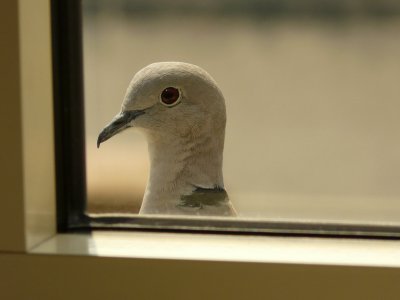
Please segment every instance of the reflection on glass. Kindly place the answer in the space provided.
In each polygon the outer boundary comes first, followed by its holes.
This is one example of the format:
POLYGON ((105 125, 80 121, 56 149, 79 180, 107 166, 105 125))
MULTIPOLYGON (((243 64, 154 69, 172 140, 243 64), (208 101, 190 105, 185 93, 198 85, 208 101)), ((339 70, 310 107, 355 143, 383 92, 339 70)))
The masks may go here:
POLYGON ((121 212, 138 213, 149 173, 147 146, 143 135, 131 129, 114 137, 99 150, 95 146, 98 133, 120 108, 126 88, 136 71, 155 61, 183 61, 199 65, 211 74, 224 94, 227 112, 227 123, 224 156, 224 184, 240 218, 326 220, 400 223, 400 124, 399 113, 400 41, 397 37, 400 30, 399 8, 382 1, 374 1, 376 6, 352 6, 348 0, 333 9, 312 5, 313 1, 294 7, 289 0, 284 7, 265 6, 253 9, 234 1, 232 5, 206 3, 200 7, 175 3, 173 7, 165 7, 152 1, 147 6, 135 1, 95 2, 84 0, 84 53, 89 212, 121 212))

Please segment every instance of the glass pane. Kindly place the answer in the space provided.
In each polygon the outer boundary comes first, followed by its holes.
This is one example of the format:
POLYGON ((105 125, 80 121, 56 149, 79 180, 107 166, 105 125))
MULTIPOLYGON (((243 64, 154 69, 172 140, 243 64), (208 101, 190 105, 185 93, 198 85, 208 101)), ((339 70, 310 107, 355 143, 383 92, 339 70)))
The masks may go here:
POLYGON ((225 187, 240 218, 355 222, 400 224, 400 86, 398 82, 400 75, 400 6, 390 1, 370 1, 366 4, 351 5, 352 1, 339 1, 329 6, 321 6, 320 1, 286 2, 280 6, 273 5, 274 1, 223 1, 215 2, 113 1, 84 1, 84 59, 87 144, 88 209, 90 213, 138 213, 145 190, 149 169, 146 139, 139 131, 130 129, 113 137, 97 150, 96 141, 101 130, 119 111, 126 89, 135 73, 150 63, 162 61, 184 61, 203 67, 216 81, 226 100, 227 121, 223 168, 225 187))

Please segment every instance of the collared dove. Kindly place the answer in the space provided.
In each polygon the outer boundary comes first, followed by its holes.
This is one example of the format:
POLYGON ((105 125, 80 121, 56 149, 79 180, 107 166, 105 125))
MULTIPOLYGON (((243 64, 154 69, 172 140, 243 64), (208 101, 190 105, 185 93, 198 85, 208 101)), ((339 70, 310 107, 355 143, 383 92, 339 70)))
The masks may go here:
POLYGON ((224 188, 222 168, 224 141, 226 120, 226 113, 224 97, 213 78, 205 71, 199 67, 191 64, 179 62, 161 62, 151 64, 137 72, 129 85, 125 95, 120 113, 103 129, 98 138, 97 146, 127 128, 133 127, 142 130, 147 138, 150 160, 150 173, 142 205, 139 214, 175 214, 209 216, 236 216, 235 211, 224 188))

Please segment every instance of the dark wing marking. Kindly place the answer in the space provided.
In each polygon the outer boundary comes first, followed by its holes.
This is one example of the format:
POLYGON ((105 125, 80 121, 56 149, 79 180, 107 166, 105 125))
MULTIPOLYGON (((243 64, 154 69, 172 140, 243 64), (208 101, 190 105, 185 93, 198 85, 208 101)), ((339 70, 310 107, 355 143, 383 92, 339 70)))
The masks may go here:
POLYGON ((188 207, 201 209, 205 206, 215 206, 217 207, 229 201, 228 195, 226 191, 222 188, 218 187, 211 189, 201 188, 199 187, 194 190, 192 194, 188 195, 182 195, 180 204, 178 206, 184 207, 188 207))

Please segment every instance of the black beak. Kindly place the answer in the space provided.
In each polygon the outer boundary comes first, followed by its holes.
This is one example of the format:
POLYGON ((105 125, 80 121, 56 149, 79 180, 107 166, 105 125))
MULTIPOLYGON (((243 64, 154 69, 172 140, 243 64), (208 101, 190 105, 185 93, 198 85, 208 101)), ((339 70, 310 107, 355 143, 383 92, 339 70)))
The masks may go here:
POLYGON ((97 144, 97 148, 99 148, 100 144, 120 132, 129 127, 131 121, 132 121, 137 117, 145 113, 143 110, 133 110, 135 111, 130 111, 122 112, 113 119, 110 124, 107 125, 101 132, 98 137, 97 144))

